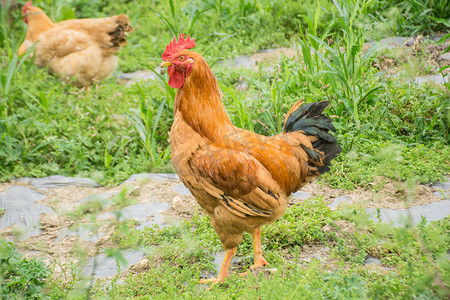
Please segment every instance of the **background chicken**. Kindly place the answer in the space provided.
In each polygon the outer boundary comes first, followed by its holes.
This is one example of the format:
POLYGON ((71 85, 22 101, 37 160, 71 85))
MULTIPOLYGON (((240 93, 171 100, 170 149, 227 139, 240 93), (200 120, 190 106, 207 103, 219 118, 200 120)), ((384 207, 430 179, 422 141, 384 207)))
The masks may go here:
POLYGON ((178 42, 174 39, 166 48, 162 56, 161 67, 168 67, 169 85, 178 89, 174 106, 174 121, 170 135, 170 142, 174 167, 181 180, 192 193, 211 219, 211 223, 226 250, 226 254, 218 277, 204 281, 219 282, 228 276, 228 269, 239 244, 242 240, 244 231, 251 233, 253 239, 254 257, 254 267, 269 265, 261 253, 261 226, 275 221, 284 214, 290 194, 309 182, 310 179, 328 171, 330 162, 341 150, 335 139, 328 131, 335 131, 331 121, 321 113, 328 106, 328 102, 311 103, 301 106, 301 101, 294 105, 287 114, 283 133, 272 137, 266 137, 234 126, 229 119, 222 103, 217 81, 208 65, 201 55, 187 49, 195 47, 195 41, 181 34, 178 42))
POLYGON ((132 32, 133 29, 126 14, 104 18, 67 20, 54 24, 40 8, 33 6, 30 0, 22 8, 23 19, 28 26, 25 40, 21 45, 18 52, 20 56, 36 42, 34 63, 40 67, 48 66, 50 71, 63 77, 67 76, 75 79, 74 85, 82 87, 104 80, 114 71, 118 63, 118 59, 115 55, 126 42, 127 33, 132 32))

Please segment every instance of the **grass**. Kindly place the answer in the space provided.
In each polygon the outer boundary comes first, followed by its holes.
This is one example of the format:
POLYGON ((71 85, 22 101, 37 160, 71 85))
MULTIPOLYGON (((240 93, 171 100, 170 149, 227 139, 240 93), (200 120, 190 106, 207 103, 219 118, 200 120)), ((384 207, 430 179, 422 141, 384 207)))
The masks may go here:
MULTIPOLYGON (((232 299, 237 297, 270 299, 268 298, 285 299, 301 297, 308 299, 346 298, 395 299, 415 298, 444 299, 448 293, 449 264, 447 251, 450 246, 450 240, 447 233, 450 228, 450 219, 433 222, 422 220, 418 226, 392 227, 384 223, 370 221, 364 210, 353 206, 344 206, 332 211, 320 197, 291 206, 283 218, 262 230, 262 242, 264 255, 278 271, 271 275, 251 275, 246 278, 237 276, 252 264, 252 245, 250 237, 247 233, 238 249, 239 262, 233 264, 229 280, 210 289, 197 283, 204 272, 214 273, 216 267, 212 262, 213 254, 222 249, 220 243, 209 223, 209 217, 196 213, 190 220, 162 228, 155 226, 139 230, 131 223, 124 223, 116 229, 112 237, 113 247, 106 252, 120 260, 120 250, 139 247, 148 253, 149 266, 143 272, 127 275, 119 281, 119 276, 108 282, 97 282, 88 286, 86 281, 74 273, 68 282, 49 277, 50 271, 42 262, 34 259, 24 259, 17 253, 12 244, 2 241, 1 273, 4 280, 1 286, 3 294, 13 298, 30 295, 37 299, 46 298, 79 298, 88 295, 94 299, 115 298, 155 299, 172 298, 232 299), (327 254, 312 260, 306 260, 304 255, 311 246, 315 249, 326 249, 327 254), (363 265, 367 257, 374 257, 381 260, 381 265, 363 265)), ((126 195, 127 191, 123 190, 114 201, 119 208, 131 201, 126 195)), ((82 211, 87 209, 80 206, 79 217, 83 217, 82 211)), ((95 210, 89 209, 89 214, 98 214, 95 210)))
POLYGON ((450 4, 449 0, 436 1, 432 0, 409 0, 405 1, 396 0, 392 1, 373 1, 372 12, 380 15, 385 24, 391 22, 392 30, 399 35, 415 35, 423 33, 428 34, 433 34, 444 31, 448 31, 450 25, 448 21, 450 16, 448 8, 450 4))
MULTIPOLYGON (((145 69, 154 70, 158 80, 125 85, 113 77, 89 89, 77 89, 37 68, 30 61, 15 54, 24 34, 24 25, 17 10, 10 17, 2 7, 0 30, 0 181, 5 182, 18 177, 40 177, 54 174, 89 177, 104 185, 117 185, 136 172, 172 172, 168 134, 173 118, 173 102, 175 91, 167 85, 167 75, 156 72, 162 51, 175 32, 184 31, 196 37, 196 50, 205 56, 219 82, 227 112, 235 125, 266 135, 279 134, 286 112, 299 99, 307 102, 329 100, 331 104, 327 111, 337 129, 336 137, 344 152, 335 160, 330 172, 321 177, 322 182, 344 189, 363 187, 374 189, 373 182, 380 176, 398 180, 424 184, 443 180, 450 174, 449 147, 450 100, 448 86, 415 83, 395 76, 387 76, 373 67, 378 51, 374 47, 363 53, 363 45, 369 36, 381 38, 380 34, 413 34, 448 30, 448 11, 432 1, 346 1, 242 0, 124 1, 34 1, 57 21, 74 17, 101 17, 124 12, 128 14, 136 31, 129 35, 129 44, 119 52, 120 64, 117 73, 145 69), (291 47, 294 43, 300 46, 296 58, 284 57, 269 70, 261 66, 254 70, 225 68, 215 63, 221 59, 281 46, 291 47)), ((333 212, 320 198, 291 207, 281 220, 263 229, 263 249, 269 261, 279 270, 275 275, 240 278, 234 275, 226 284, 207 290, 197 283, 203 271, 213 271, 212 256, 222 248, 206 217, 200 214, 176 226, 136 230, 132 223, 115 222, 112 256, 120 257, 120 249, 143 247, 150 251, 150 269, 143 273, 127 276, 123 285, 117 278, 106 284, 87 283, 73 273, 67 280, 50 277, 51 271, 41 262, 20 257, 12 244, 1 241, 1 287, 2 295, 11 294, 11 299, 34 295, 38 298, 123 298, 251 298, 315 299, 326 298, 439 299, 448 296, 449 267, 447 254, 449 219, 428 223, 424 221, 417 227, 394 228, 373 222, 357 207, 345 207, 333 212), (325 263, 314 259, 309 263, 301 262, 300 254, 308 246, 329 247, 332 259, 325 263), (368 268, 362 264, 368 255, 381 259, 383 268, 368 268)), ((244 271, 252 261, 250 236, 246 235, 238 250, 241 261, 233 267, 233 274, 244 271)), ((87 216, 93 219, 102 207, 79 206, 71 222, 87 216)), ((115 200, 118 207, 129 205, 126 190, 115 200)))
POLYGON ((0 296, 4 299, 19 299, 23 298, 32 299, 40 299, 44 294, 45 281, 50 276, 50 269, 41 261, 33 258, 31 259, 25 258, 17 252, 13 244, 4 240, 0 240, 0 296))
MULTIPOLYGON (((143 9, 146 3, 133 0, 134 6, 126 6, 120 1, 107 5, 99 1, 88 4, 82 1, 64 2, 39 3, 57 21, 71 16, 98 17, 125 10, 138 30, 130 35, 129 44, 120 53, 120 70, 125 71, 143 67, 154 70, 159 55, 174 30, 189 30, 197 39, 197 50, 201 53, 207 52, 206 58, 212 63, 223 57, 249 52, 244 43, 253 42, 254 49, 268 47, 252 35, 250 26, 257 18, 267 18, 273 26, 286 26, 285 35, 277 45, 289 45, 293 40, 300 43, 304 60, 284 58, 270 73, 262 69, 256 71, 232 70, 215 66, 214 71, 220 83, 229 115, 235 124, 263 134, 278 134, 284 121, 284 115, 293 103, 301 99, 308 101, 331 100, 329 113, 336 116, 337 136, 346 153, 356 149, 379 149, 380 145, 400 142, 406 146, 404 153, 417 147, 433 148, 437 141, 444 149, 448 143, 448 91, 435 87, 428 88, 383 78, 371 65, 376 54, 375 47, 361 55, 366 30, 360 26, 362 12, 368 14, 374 2, 360 2, 356 7, 347 2, 321 2, 313 4, 308 2, 303 9, 292 3, 292 11, 287 12, 276 4, 270 6, 268 1, 254 2, 247 1, 213 2, 199 1, 196 9, 186 1, 171 1, 165 5, 154 1, 151 11, 143 9), (285 17, 294 13, 298 16, 296 23, 288 22, 285 17), (243 91, 238 89, 239 81, 249 87, 243 91), (154 32, 158 39, 147 36, 148 32, 154 32), (331 15, 333 22, 324 23, 331 15), (328 44, 332 34, 334 43, 328 44), (212 27, 217 34, 210 35, 212 27)), ((20 59, 14 54, 19 44, 23 27, 19 21, 7 26, 5 10, 2 10, 2 27, 5 35, 11 36, 1 52, 1 87, 0 156, 2 160, 0 179, 4 181, 23 176, 39 177, 54 174, 87 176, 107 185, 119 183, 133 173, 149 171, 172 171, 167 140, 172 118, 174 90, 167 86, 167 76, 158 74, 158 81, 122 87, 114 77, 88 90, 79 90, 57 80, 31 64, 29 60, 20 59)), ((273 42, 277 33, 259 24, 260 39, 271 38, 273 42)), ((433 178, 439 181, 448 171, 448 164, 444 164, 433 178)), ((361 181, 342 183, 347 187, 358 185, 361 181)), ((426 173, 427 164, 420 164, 422 168, 417 173, 426 173)), ((423 176, 421 183, 431 179, 423 176)), ((441 154, 435 151, 438 161, 441 154)))
POLYGON ((126 275, 123 285, 112 283, 98 286, 94 297, 130 297, 159 299, 176 297, 204 299, 254 297, 284 299, 302 297, 307 299, 328 298, 384 298, 401 299, 413 297, 439 299, 448 293, 445 287, 449 274, 447 252, 450 242, 446 233, 450 227, 449 219, 429 223, 424 220, 416 227, 394 228, 386 224, 369 221, 364 211, 354 207, 344 207, 335 211, 330 210, 321 199, 317 199, 292 206, 284 217, 272 225, 263 228, 262 239, 264 255, 278 271, 275 275, 242 278, 237 275, 247 269, 252 262, 252 249, 250 235, 245 235, 243 243, 238 247, 239 263, 233 265, 231 278, 225 283, 207 290, 197 282, 205 271, 214 272, 215 266, 211 264, 212 254, 221 249, 220 243, 210 225, 208 216, 195 215, 190 221, 183 221, 179 225, 162 228, 156 226, 142 230, 131 230, 125 233, 118 231, 112 239, 121 247, 144 247, 152 250, 149 256, 150 267, 142 273, 126 275), (325 261, 314 259, 308 263, 302 260, 299 254, 312 245, 318 248, 328 247, 331 254, 325 261), (362 265, 368 255, 381 259, 382 266, 371 267, 362 265))

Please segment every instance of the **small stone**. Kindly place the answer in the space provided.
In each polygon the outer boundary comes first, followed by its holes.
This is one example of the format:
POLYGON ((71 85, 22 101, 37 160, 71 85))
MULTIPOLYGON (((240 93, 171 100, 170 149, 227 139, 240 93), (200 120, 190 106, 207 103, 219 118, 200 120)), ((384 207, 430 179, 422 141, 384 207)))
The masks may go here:
POLYGON ((252 275, 257 277, 262 273, 264 277, 267 277, 276 273, 279 270, 276 268, 270 268, 261 267, 257 268, 251 269, 251 273, 252 275))
POLYGON ((51 214, 55 213, 51 208, 43 204, 36 203, 46 198, 46 196, 27 187, 23 186, 10 186, 6 192, 0 194, 0 208, 4 208, 3 213, 0 217, 0 229, 15 225, 20 230, 25 232, 22 238, 26 238, 30 236, 39 234, 39 221, 41 213, 46 213, 51 214))
POLYGON ((445 53, 440 55, 440 59, 443 60, 450 61, 450 52, 445 53))
POLYGON ((437 74, 439 75, 431 75, 421 76, 415 77, 415 82, 419 84, 427 82, 434 82, 438 84, 443 84, 447 81, 443 78, 442 74, 437 74))
POLYGON ((370 208, 366 208, 366 211, 371 219, 376 220, 379 218, 386 223, 392 223, 394 227, 397 227, 411 224, 412 225, 416 225, 420 223, 423 216, 427 221, 434 221, 441 220, 447 217, 450 213, 450 200, 441 200, 443 201, 429 203, 427 204, 415 206, 408 209, 387 209, 383 208, 379 209, 370 208))
POLYGON ((445 199, 449 199, 450 197, 450 178, 447 178, 449 179, 445 182, 435 183, 430 186, 435 189, 436 189, 436 191, 432 193, 434 194, 445 199))
POLYGON ((41 178, 33 178, 29 180, 30 184, 36 189, 45 190, 51 188, 58 188, 67 186, 71 185, 87 187, 100 187, 100 185, 92 179, 79 177, 69 177, 57 175, 50 176, 41 178))
POLYGON ((369 256, 365 259, 364 264, 365 265, 373 264, 377 265, 381 265, 382 263, 381 259, 374 258, 374 257, 369 256))
POLYGON ((58 215, 56 213, 52 214, 41 213, 40 219, 41 227, 45 228, 48 227, 57 227, 61 224, 60 223, 58 219, 58 215))
POLYGON ((143 273, 150 269, 150 261, 146 258, 144 258, 139 261, 139 262, 135 264, 130 267, 130 271, 135 274, 142 273, 143 273))
POLYGON ((181 197, 179 196, 175 196, 172 200, 172 205, 173 207, 177 207, 181 205, 183 201, 181 197))
POLYGON ((236 57, 233 59, 227 59, 219 62, 216 64, 223 67, 242 68, 252 68, 256 66, 256 60, 250 56, 244 55, 236 57))
POLYGON ((307 192, 299 191, 296 192, 291 195, 295 198, 296 198, 300 199, 305 200, 311 197, 311 193, 307 192))
POLYGON ((98 216, 98 219, 108 219, 115 216, 120 220, 136 220, 140 224, 135 228, 142 229, 153 224, 157 224, 162 227, 165 223, 161 213, 165 211, 170 208, 171 204, 168 202, 148 202, 128 206, 120 210, 113 212, 107 212, 98 216))
POLYGON ((89 242, 100 243, 100 240, 105 237, 105 233, 101 232, 93 232, 90 228, 83 226, 80 227, 73 230, 65 229, 60 230, 57 235, 57 241, 60 241, 66 239, 78 239, 89 242))
POLYGON ((149 179, 150 180, 176 180, 178 179, 178 175, 173 173, 138 173, 140 174, 135 174, 131 175, 128 179, 121 184, 121 185, 125 185, 133 183, 134 181, 141 180, 149 179))
POLYGON ((450 190, 450 178, 449 181, 440 183, 436 183, 432 184, 432 187, 437 189, 441 189, 447 191, 445 190, 450 190))
POLYGON ((91 259, 81 272, 85 275, 91 275, 95 278, 103 278, 112 276, 127 269, 132 265, 138 262, 146 254, 141 251, 131 250, 122 250, 121 255, 126 261, 122 262, 117 261, 115 257, 109 257, 104 252, 91 259))
POLYGON ((177 185, 172 187, 171 188, 175 191, 181 195, 191 195, 191 192, 185 187, 183 183, 181 183, 177 185))
POLYGON ((117 193, 109 192, 108 193, 98 194, 92 194, 85 198, 77 200, 77 202, 82 203, 90 202, 95 201, 100 201, 102 205, 103 208, 106 208, 110 206, 111 204, 110 198, 116 195, 117 195, 117 193))
POLYGON ((337 198, 328 206, 332 209, 336 209, 340 204, 345 203, 350 203, 352 202, 350 198, 347 196, 341 196, 337 198))
MULTIPOLYGON (((157 78, 156 74, 153 71, 149 70, 139 70, 134 72, 128 73, 122 73, 118 75, 117 74, 117 78, 127 80, 132 80, 136 81, 141 80, 147 80, 151 79, 152 80, 156 80, 157 78)), ((160 68, 158 67, 157 67, 156 70, 160 68)))

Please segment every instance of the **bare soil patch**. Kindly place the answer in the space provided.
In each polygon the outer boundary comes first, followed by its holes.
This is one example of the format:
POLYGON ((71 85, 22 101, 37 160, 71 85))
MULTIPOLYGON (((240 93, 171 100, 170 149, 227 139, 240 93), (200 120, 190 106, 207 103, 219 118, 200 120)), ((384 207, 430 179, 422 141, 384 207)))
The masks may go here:
MULTIPOLYGON (((42 233, 19 242, 19 246, 24 253, 44 258, 50 264, 67 265, 71 262, 77 262, 77 249, 88 256, 92 255, 108 245, 111 246, 109 239, 111 233, 115 226, 107 225, 100 226, 98 230, 104 236, 96 242, 88 241, 72 236, 57 238, 62 229, 73 230, 74 221, 67 217, 66 213, 72 212, 81 204, 80 200, 95 194, 118 193, 126 186, 122 185, 111 188, 101 188, 70 186, 45 190, 36 190, 30 184, 22 182, 0 183, 0 192, 5 192, 10 185, 24 185, 47 196, 41 203, 48 205, 60 214, 41 214, 41 227, 42 233)), ((381 187, 376 191, 360 188, 353 191, 348 191, 337 189, 315 182, 306 185, 302 190, 311 194, 310 198, 320 196, 328 203, 332 203, 335 199, 341 196, 346 196, 350 199, 352 204, 361 203, 364 207, 400 209, 443 200, 434 194, 435 189, 422 185, 416 186, 414 190, 409 190, 405 183, 382 179, 382 183, 376 183, 381 187)), ((138 203, 143 203, 155 201, 171 202, 171 207, 161 214, 167 220, 188 220, 197 212, 201 213, 201 209, 192 195, 179 195, 172 187, 180 184, 180 180, 157 180, 148 179, 136 181, 126 185, 131 187, 129 196, 135 198, 138 203)), ((0 231, 0 235, 14 237, 15 232, 10 227, 0 231)), ((291 198, 291 205, 305 201, 297 198, 291 198)), ((89 219, 83 219, 81 224, 89 224, 89 219)), ((106 207, 105 212, 114 209, 106 207)))
MULTIPOLYGON (((400 182, 385 178, 379 178, 372 184, 379 186, 375 192, 366 188, 360 188, 350 191, 333 188, 316 182, 312 182, 301 189, 302 191, 310 193, 312 197, 316 197, 320 196, 326 203, 332 203, 337 197, 345 196, 349 198, 351 204, 362 204, 364 207, 379 208, 402 209, 439 201, 443 199, 433 193, 438 189, 422 185, 418 185, 410 189, 405 182, 400 182)), ((302 202, 304 200, 293 198, 290 205, 302 202)))

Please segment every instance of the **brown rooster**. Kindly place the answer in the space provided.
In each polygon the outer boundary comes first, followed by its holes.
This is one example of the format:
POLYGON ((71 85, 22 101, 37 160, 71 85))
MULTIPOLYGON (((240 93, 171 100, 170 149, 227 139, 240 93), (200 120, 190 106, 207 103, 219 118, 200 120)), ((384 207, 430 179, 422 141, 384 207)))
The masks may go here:
POLYGON ((66 77, 75 78, 74 85, 84 87, 103 80, 111 74, 117 66, 118 60, 116 54, 126 42, 127 33, 132 32, 133 29, 126 14, 105 18, 68 20, 57 23, 52 22, 40 8, 33 6, 30 0, 22 8, 24 20, 28 27, 25 39, 19 48, 19 55, 23 54, 36 42, 34 63, 39 67, 48 66, 51 73, 66 77))
POLYGON ((287 114, 283 133, 271 137, 267 137, 234 126, 227 115, 222 103, 218 83, 204 58, 198 53, 186 49, 195 47, 195 40, 180 34, 178 42, 174 39, 166 48, 162 56, 161 67, 168 67, 169 85, 178 89, 175 99, 174 110, 174 120, 170 134, 170 141, 173 165, 181 180, 192 193, 211 219, 211 223, 226 250, 226 254, 218 277, 200 281, 203 282, 221 282, 227 277, 231 260, 243 238, 243 231, 249 232, 253 237, 254 263, 253 268, 268 265, 262 254, 261 247, 261 226, 271 223, 280 218, 285 212, 289 195, 308 183, 311 179, 329 170, 330 160, 337 156, 341 150, 335 139, 328 131, 336 131, 331 122, 322 112, 330 104, 326 101, 301 105, 301 101, 294 105, 287 114))

